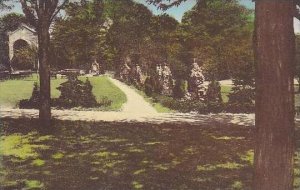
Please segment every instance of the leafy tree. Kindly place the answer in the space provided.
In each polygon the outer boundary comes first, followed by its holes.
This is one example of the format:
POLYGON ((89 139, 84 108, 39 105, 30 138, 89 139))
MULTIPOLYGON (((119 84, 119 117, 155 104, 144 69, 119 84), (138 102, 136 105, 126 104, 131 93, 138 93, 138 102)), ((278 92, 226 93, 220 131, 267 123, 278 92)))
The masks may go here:
POLYGON ((184 45, 186 53, 187 62, 191 62, 191 58, 197 58, 198 62, 203 65, 207 78, 212 80, 217 79, 223 79, 231 77, 236 63, 241 64, 239 60, 241 53, 245 56, 253 57, 252 54, 247 54, 243 51, 249 51, 249 47, 252 41, 251 34, 251 28, 249 28, 251 12, 239 4, 235 1, 230 1, 215 0, 211 1, 206 1, 197 5, 190 11, 185 14, 183 18, 182 30, 185 40, 184 45), (243 44, 241 48, 241 43, 243 44), (243 48, 245 46, 248 48, 243 48))
MULTIPOLYGON (((132 61, 130 67, 141 61, 143 55, 152 55, 146 52, 149 49, 154 49, 149 38, 149 27, 151 23, 152 14, 150 10, 142 4, 136 3, 130 0, 118 0, 107 2, 105 6, 106 8, 106 15, 112 20, 113 24, 109 30, 109 33, 107 37, 107 42, 113 51, 112 62, 113 68, 118 69, 124 62, 127 57, 131 58, 132 61)), ((143 69, 147 63, 142 65, 143 69)))
POLYGON ((51 42, 52 48, 53 58, 54 56, 53 64, 58 68, 74 68, 89 69, 92 62, 96 59, 102 64, 104 60, 103 56, 106 46, 105 41, 105 37, 107 30, 104 25, 106 21, 102 17, 103 9, 103 5, 102 1, 84 1, 72 3, 69 3, 65 10, 66 14, 65 19, 61 18, 57 19, 52 35, 53 37, 51 42))

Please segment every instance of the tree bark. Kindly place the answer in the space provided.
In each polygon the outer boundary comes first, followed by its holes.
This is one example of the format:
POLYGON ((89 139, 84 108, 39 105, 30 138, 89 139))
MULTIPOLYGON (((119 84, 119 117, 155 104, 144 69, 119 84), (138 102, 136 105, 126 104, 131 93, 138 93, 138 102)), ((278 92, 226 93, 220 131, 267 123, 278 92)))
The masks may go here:
POLYGON ((294 143, 294 93, 293 76, 295 56, 295 38, 293 26, 293 14, 295 7, 292 0, 273 1, 269 0, 257 0, 255 10, 256 14, 255 23, 255 45, 256 77, 256 133, 256 140, 254 166, 254 190, 289 190, 293 189, 293 165, 294 143))
POLYGON ((40 121, 44 128, 45 127, 49 127, 51 123, 51 107, 50 103, 51 99, 50 94, 50 72, 49 53, 50 41, 49 26, 48 22, 44 21, 41 19, 38 24, 38 41, 39 49, 38 53, 39 61, 39 65, 40 87, 40 100, 39 117, 40 121))

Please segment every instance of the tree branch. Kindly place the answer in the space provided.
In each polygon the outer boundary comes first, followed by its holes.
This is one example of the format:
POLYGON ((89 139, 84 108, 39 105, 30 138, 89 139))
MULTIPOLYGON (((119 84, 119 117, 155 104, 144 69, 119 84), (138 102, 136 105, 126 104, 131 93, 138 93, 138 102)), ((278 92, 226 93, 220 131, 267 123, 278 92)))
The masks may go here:
POLYGON ((35 27, 37 27, 37 18, 35 14, 35 8, 32 6, 35 6, 31 3, 29 3, 29 5, 27 0, 20 0, 20 1, 22 8, 23 11, 30 24, 35 27))
POLYGON ((62 9, 67 5, 68 2, 69 4, 69 0, 64 0, 64 1, 61 5, 56 8, 56 11, 54 11, 52 16, 50 20, 51 23, 56 16, 61 10, 62 9))

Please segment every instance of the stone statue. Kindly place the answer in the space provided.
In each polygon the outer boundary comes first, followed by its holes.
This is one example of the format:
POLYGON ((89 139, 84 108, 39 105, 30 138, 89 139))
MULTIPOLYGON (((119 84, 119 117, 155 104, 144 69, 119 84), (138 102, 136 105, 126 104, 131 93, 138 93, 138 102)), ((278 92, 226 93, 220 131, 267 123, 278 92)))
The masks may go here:
POLYGON ((189 81, 188 90, 191 97, 191 99, 205 100, 204 99, 204 97, 206 92, 206 88, 203 84, 205 80, 205 78, 203 74, 202 68, 195 62, 192 65, 192 69, 190 74, 189 81))
POLYGON ((129 81, 129 77, 131 69, 126 62, 125 64, 121 66, 120 72, 120 76, 121 80, 129 82, 127 81, 129 81))
POLYGON ((99 75, 100 73, 100 66, 98 62, 95 60, 97 59, 95 59, 91 66, 91 70, 90 73, 94 75, 99 75))
POLYGON ((162 87, 162 94, 170 96, 171 94, 172 96, 173 88, 173 79, 171 70, 167 63, 163 63, 165 64, 162 66, 159 64, 156 68, 157 73, 159 78, 160 83, 162 87))

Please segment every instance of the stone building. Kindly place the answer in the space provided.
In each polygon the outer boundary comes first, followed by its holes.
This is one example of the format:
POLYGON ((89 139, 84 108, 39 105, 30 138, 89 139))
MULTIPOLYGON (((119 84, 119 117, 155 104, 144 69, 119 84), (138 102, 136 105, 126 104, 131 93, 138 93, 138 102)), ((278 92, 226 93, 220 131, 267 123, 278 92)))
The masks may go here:
MULTIPOLYGON (((9 41, 8 40, 9 50, 9 57, 10 61, 12 60, 14 56, 14 52, 19 45, 28 45, 29 47, 33 47, 37 48, 38 46, 38 40, 37 33, 34 29, 27 25, 23 24, 21 24, 16 30, 12 31, 11 31, 7 33, 9 41)), ((33 64, 35 64, 34 62, 33 64)), ((37 67, 36 65, 35 67, 37 67)))

